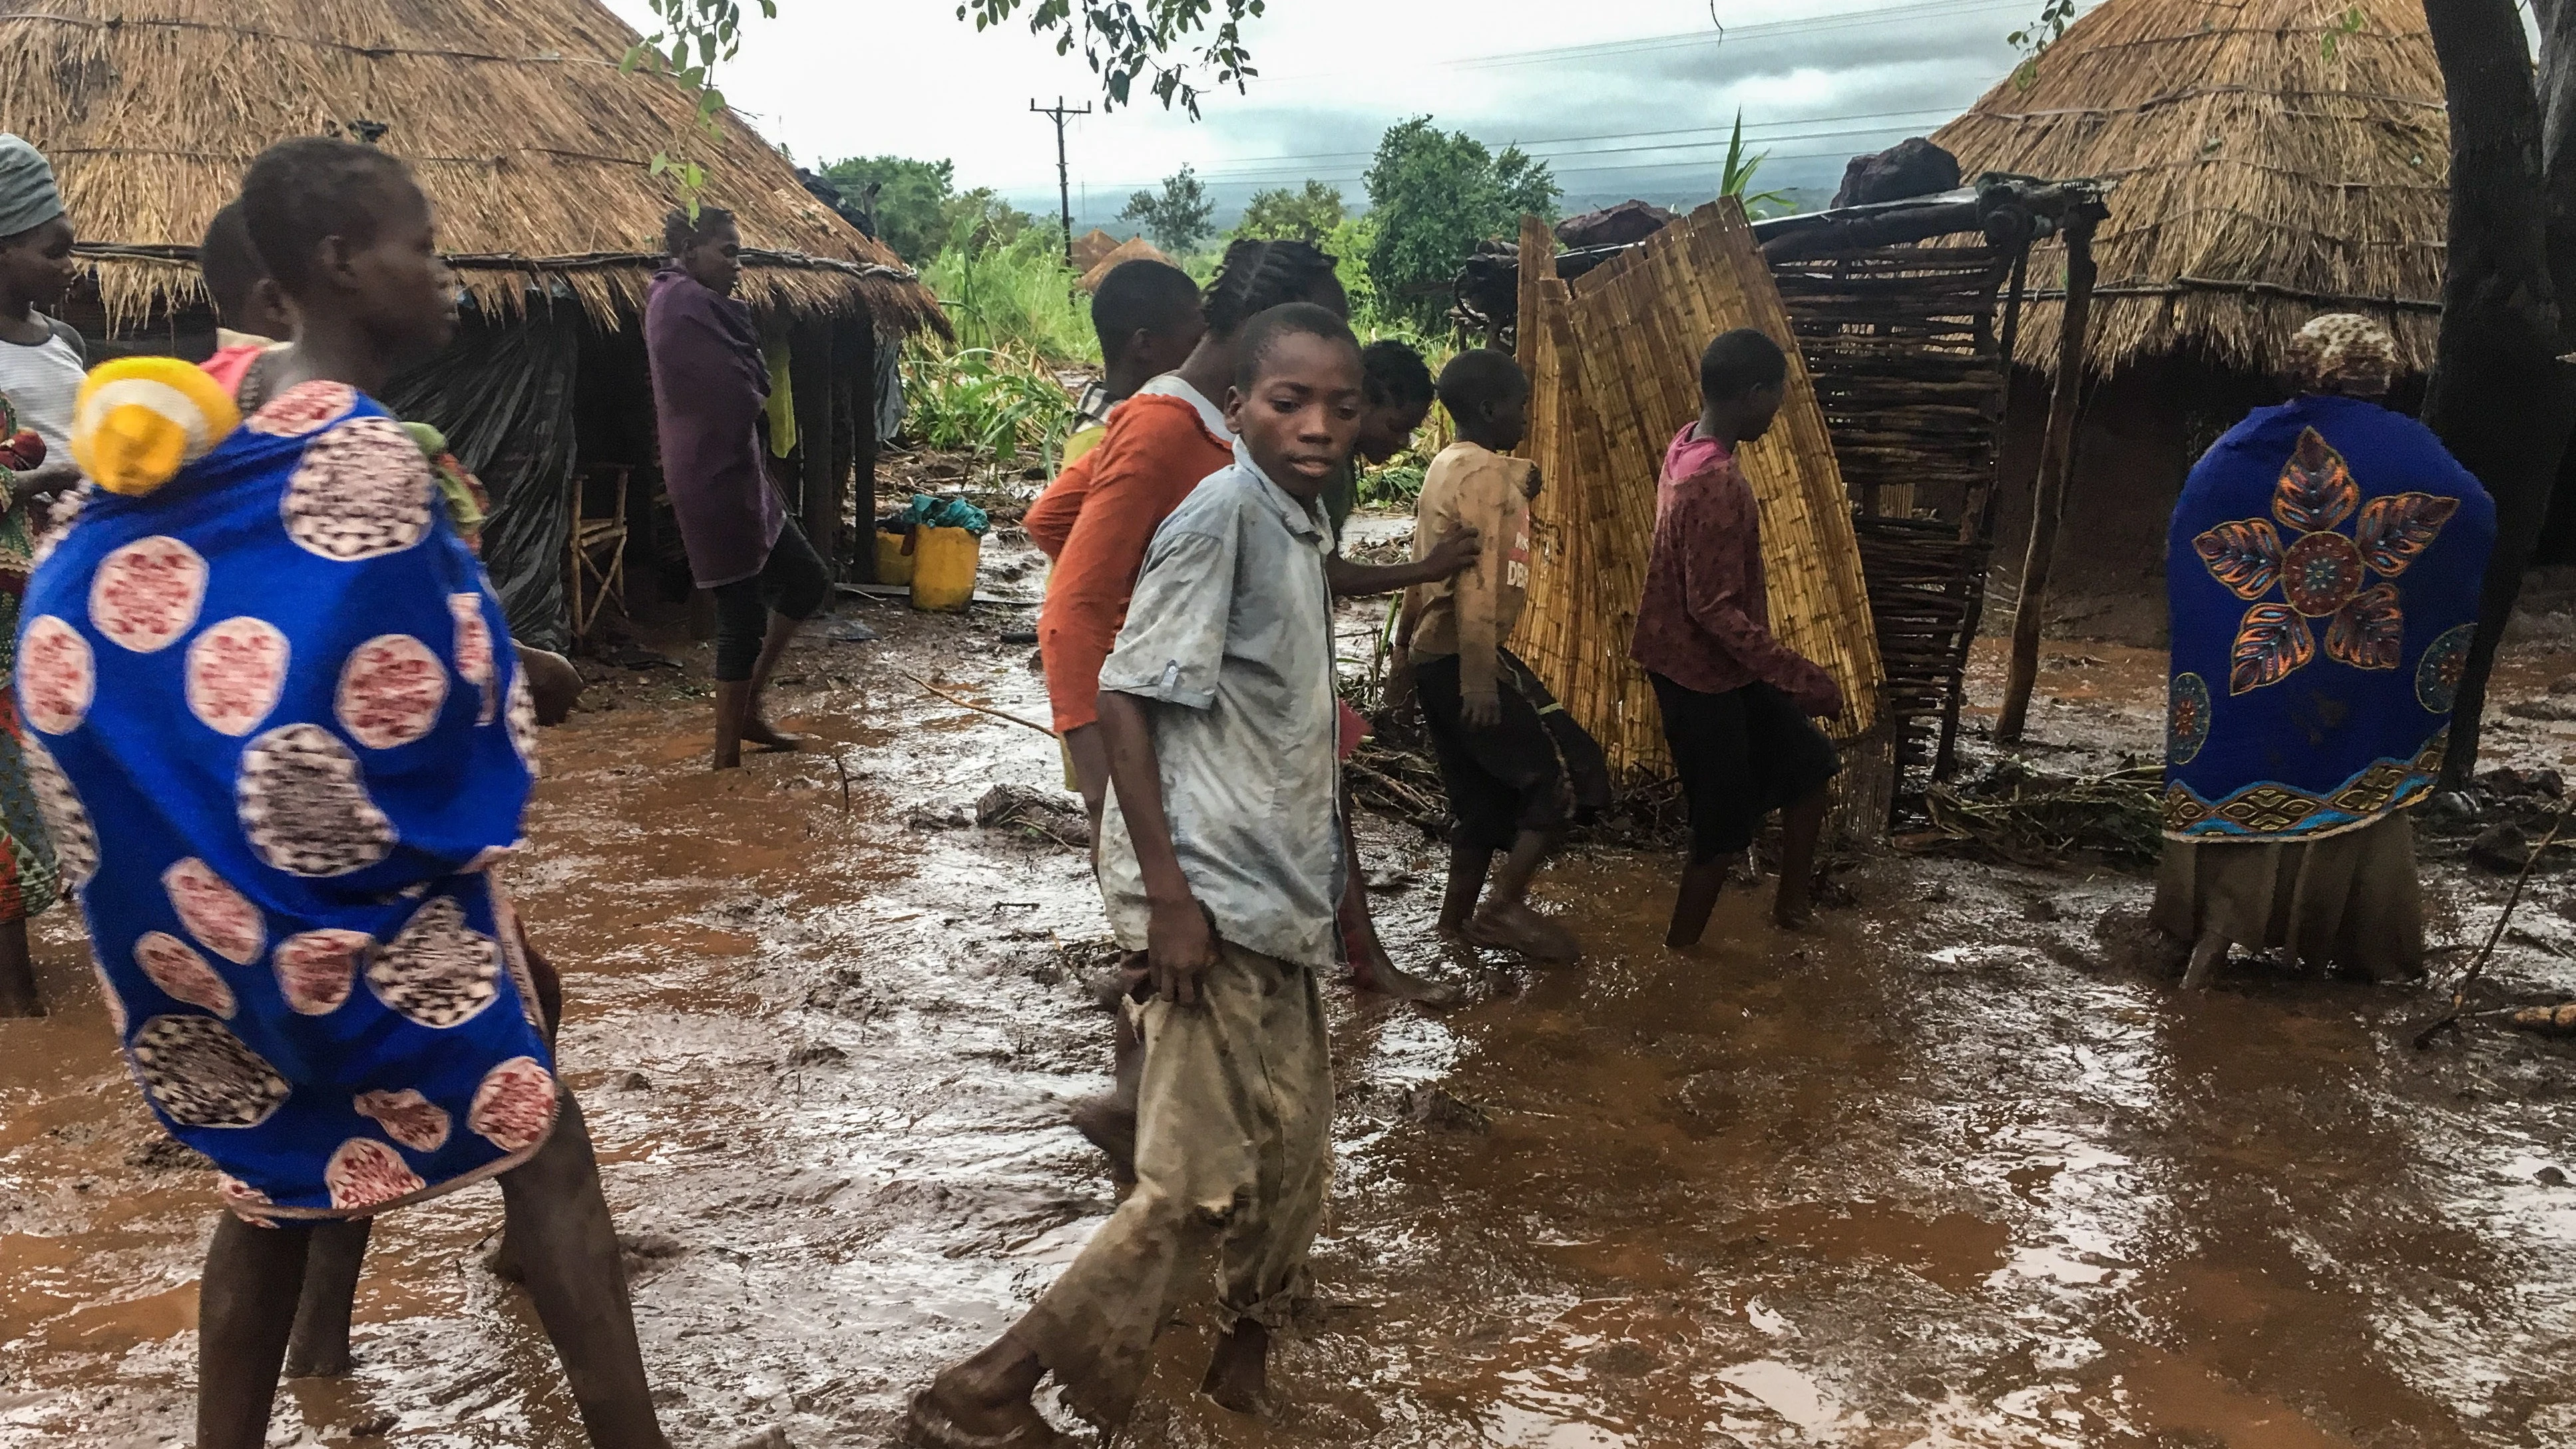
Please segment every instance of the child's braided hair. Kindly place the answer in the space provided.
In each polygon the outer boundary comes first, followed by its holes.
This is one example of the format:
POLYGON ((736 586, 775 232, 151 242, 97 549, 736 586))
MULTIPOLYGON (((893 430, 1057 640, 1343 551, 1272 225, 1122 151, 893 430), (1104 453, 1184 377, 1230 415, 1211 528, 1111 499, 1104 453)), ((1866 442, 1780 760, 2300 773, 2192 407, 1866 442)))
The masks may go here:
POLYGON ((1271 308, 1293 302, 1312 300, 1322 284, 1333 277, 1337 259, 1310 242, 1293 239, 1244 239, 1231 243, 1204 297, 1204 312, 1210 332, 1221 338, 1233 336, 1249 319, 1271 308))
POLYGON ((1379 339, 1363 346, 1364 400, 1371 406, 1420 404, 1426 409, 1435 398, 1435 385, 1424 358, 1414 347, 1398 339, 1379 339))

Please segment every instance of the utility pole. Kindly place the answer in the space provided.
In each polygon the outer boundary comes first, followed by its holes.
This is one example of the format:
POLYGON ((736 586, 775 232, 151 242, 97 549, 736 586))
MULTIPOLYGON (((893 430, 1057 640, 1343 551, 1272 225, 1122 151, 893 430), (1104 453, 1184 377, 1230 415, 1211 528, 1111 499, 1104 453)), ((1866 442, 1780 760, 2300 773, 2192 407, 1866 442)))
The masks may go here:
POLYGON ((1092 106, 1088 103, 1079 108, 1068 108, 1061 95, 1053 108, 1041 107, 1034 98, 1030 103, 1030 111, 1048 116, 1054 121, 1058 146, 1060 208, 1063 231, 1064 255, 1069 268, 1073 263, 1069 179, 1065 135, 1067 117, 1091 114, 1092 106))

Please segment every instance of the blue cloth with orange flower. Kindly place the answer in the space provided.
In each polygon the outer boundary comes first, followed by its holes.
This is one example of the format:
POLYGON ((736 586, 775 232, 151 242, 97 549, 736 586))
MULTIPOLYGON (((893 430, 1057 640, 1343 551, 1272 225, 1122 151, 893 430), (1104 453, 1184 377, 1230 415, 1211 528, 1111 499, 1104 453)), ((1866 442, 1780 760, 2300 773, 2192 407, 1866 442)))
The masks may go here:
POLYGON ((2358 398, 2314 394, 2255 412, 2218 442, 2191 472, 2172 519, 2167 561, 2172 647, 2164 831, 2175 840, 2310 840, 2361 827, 2424 799, 2438 775, 2495 533, 2495 508, 2483 488, 2419 421, 2358 398))

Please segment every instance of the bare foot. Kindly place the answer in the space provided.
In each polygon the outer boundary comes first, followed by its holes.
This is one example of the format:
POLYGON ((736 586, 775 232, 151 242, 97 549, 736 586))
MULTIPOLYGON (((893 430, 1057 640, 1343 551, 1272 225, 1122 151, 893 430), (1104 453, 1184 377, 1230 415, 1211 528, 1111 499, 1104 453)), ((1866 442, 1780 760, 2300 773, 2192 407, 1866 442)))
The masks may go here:
POLYGON ((0 1017, 41 1017, 46 1014, 35 978, 24 920, 0 923, 0 1017))
POLYGON ((1077 1449, 1073 1441, 1055 1430, 1038 1413, 1030 1399, 1040 1373, 1034 1359, 1013 1355, 1005 1362, 992 1363, 996 1349, 945 1370, 930 1387, 913 1396, 900 1442, 915 1449, 1077 1449))
POLYGON ((1232 1332, 1221 1337, 1200 1389, 1221 1406, 1239 1414, 1259 1414, 1267 1407, 1266 1370, 1269 1332, 1259 1324, 1246 1319, 1238 1323, 1232 1332))
POLYGON ((1133 953, 1138 963, 1132 968, 1125 963, 1104 969, 1094 974, 1086 984, 1094 1005, 1102 1011, 1115 1014, 1145 976, 1142 967, 1144 953, 1133 953))
POLYGON ((1138 1130, 1137 1115, 1133 1108, 1123 1106, 1112 1096, 1103 1095, 1086 1099, 1075 1106, 1069 1115, 1070 1124, 1106 1156, 1112 1181, 1121 1187, 1133 1185, 1137 1181, 1134 1163, 1138 1130))
POLYGON ((353 1372, 353 1362, 345 1341, 337 1347, 336 1353, 327 1348, 319 1349, 298 1345, 292 1347, 280 1374, 283 1379, 317 1379, 347 1377, 353 1372))
POLYGON ((791 752, 801 749, 805 737, 780 731, 756 714, 746 720, 742 730, 742 739, 767 751, 776 752, 791 752))
POLYGON ((1348 982, 1353 990, 1383 994, 1395 1000, 1432 1008, 1444 1008, 1460 1004, 1466 997, 1466 988, 1453 983, 1435 980, 1406 971, 1380 952, 1374 964, 1356 960, 1348 982))
POLYGON ((1474 944, 1515 951, 1542 960, 1570 962, 1580 958, 1581 946, 1571 933, 1523 903, 1499 904, 1490 902, 1478 910, 1467 926, 1467 939, 1474 944))
POLYGON ((2219 969, 2226 964, 2230 944, 2225 937, 2213 933, 2205 935, 2197 942, 2181 984, 2185 990, 2200 990, 2208 987, 2219 969))
POLYGON ((1788 893, 1783 892, 1774 900, 1773 919, 1776 925, 1785 930, 1801 932, 1813 924, 1814 914, 1811 902, 1802 896, 1793 899, 1788 893))
POLYGON ((486 1270, 504 1282, 525 1285, 525 1271, 518 1258, 513 1241, 506 1228, 495 1238, 483 1261, 486 1270))

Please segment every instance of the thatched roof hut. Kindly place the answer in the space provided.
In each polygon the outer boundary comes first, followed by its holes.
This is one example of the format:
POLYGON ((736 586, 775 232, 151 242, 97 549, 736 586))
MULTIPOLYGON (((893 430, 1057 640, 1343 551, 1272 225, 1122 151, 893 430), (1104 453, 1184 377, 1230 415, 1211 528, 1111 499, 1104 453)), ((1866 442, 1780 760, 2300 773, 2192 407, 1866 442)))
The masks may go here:
POLYGON ((802 188, 791 164, 729 112, 713 136, 693 126, 691 101, 671 83, 619 71, 635 32, 593 0, 450 0, 434 6, 379 0, 300 4, 277 0, 167 0, 145 16, 111 0, 51 0, 45 11, 0 15, 0 119, 48 153, 84 240, 107 318, 118 328, 203 300, 190 249, 260 149, 281 138, 334 131, 368 137, 410 162, 438 207, 442 245, 486 311, 515 312, 531 286, 559 282, 602 322, 640 305, 672 194, 650 166, 657 151, 694 156, 709 168, 709 199, 736 212, 750 257, 742 294, 757 307, 869 312, 895 326, 938 325, 938 305, 887 250, 860 234, 802 188))
POLYGON ((1171 258, 1140 235, 1115 247, 1092 264, 1079 278, 1077 285, 1084 293, 1096 292, 1109 273, 1129 261, 1146 260, 1171 264, 1171 258))
MULTIPOLYGON (((729 111, 709 134, 674 83, 619 68, 636 34, 595 0, 333 0, 167 0, 140 15, 108 0, 55 0, 0 16, 0 124, 29 138, 52 158, 88 270, 67 311, 74 322, 129 349, 204 356, 213 326, 194 247, 260 150, 288 136, 340 133, 405 158, 437 206, 440 240, 469 295, 468 322, 456 345, 387 390, 388 405, 439 427, 495 497, 483 553, 520 637, 555 648, 585 634, 628 575, 678 555, 660 504, 652 406, 638 321, 673 194, 652 163, 664 151, 705 165, 707 202, 734 211, 746 245, 742 295, 761 315, 791 376, 796 444, 781 425, 775 440, 789 500, 825 559, 835 559, 845 514, 871 515, 882 338, 945 325, 935 298, 899 260, 806 190, 792 165, 729 111)), ((850 551, 863 577, 873 551, 850 551)))
POLYGON ((1077 275, 1086 274, 1121 245, 1121 241, 1104 230, 1095 228, 1072 242, 1070 262, 1077 275))
MULTIPOLYGON (((2225 369, 2275 373, 2289 336, 2321 310, 2362 310, 2391 323, 2411 369, 2429 367, 2438 320, 2446 222, 2448 134, 2442 83, 2421 5, 2413 0, 2357 0, 2358 29, 2340 25, 2348 6, 2300 0, 2103 0, 2040 57, 2027 87, 2009 77, 1932 138, 1957 156, 1964 172, 2096 177, 2118 183, 2095 245, 2101 268, 2091 339, 2093 369, 2106 375, 2156 355, 2196 355, 2225 369)), ((2063 269, 2053 243, 2033 255, 2034 308, 2019 339, 2019 361, 2036 366, 2055 354, 2058 308, 2047 296, 2063 269)))

